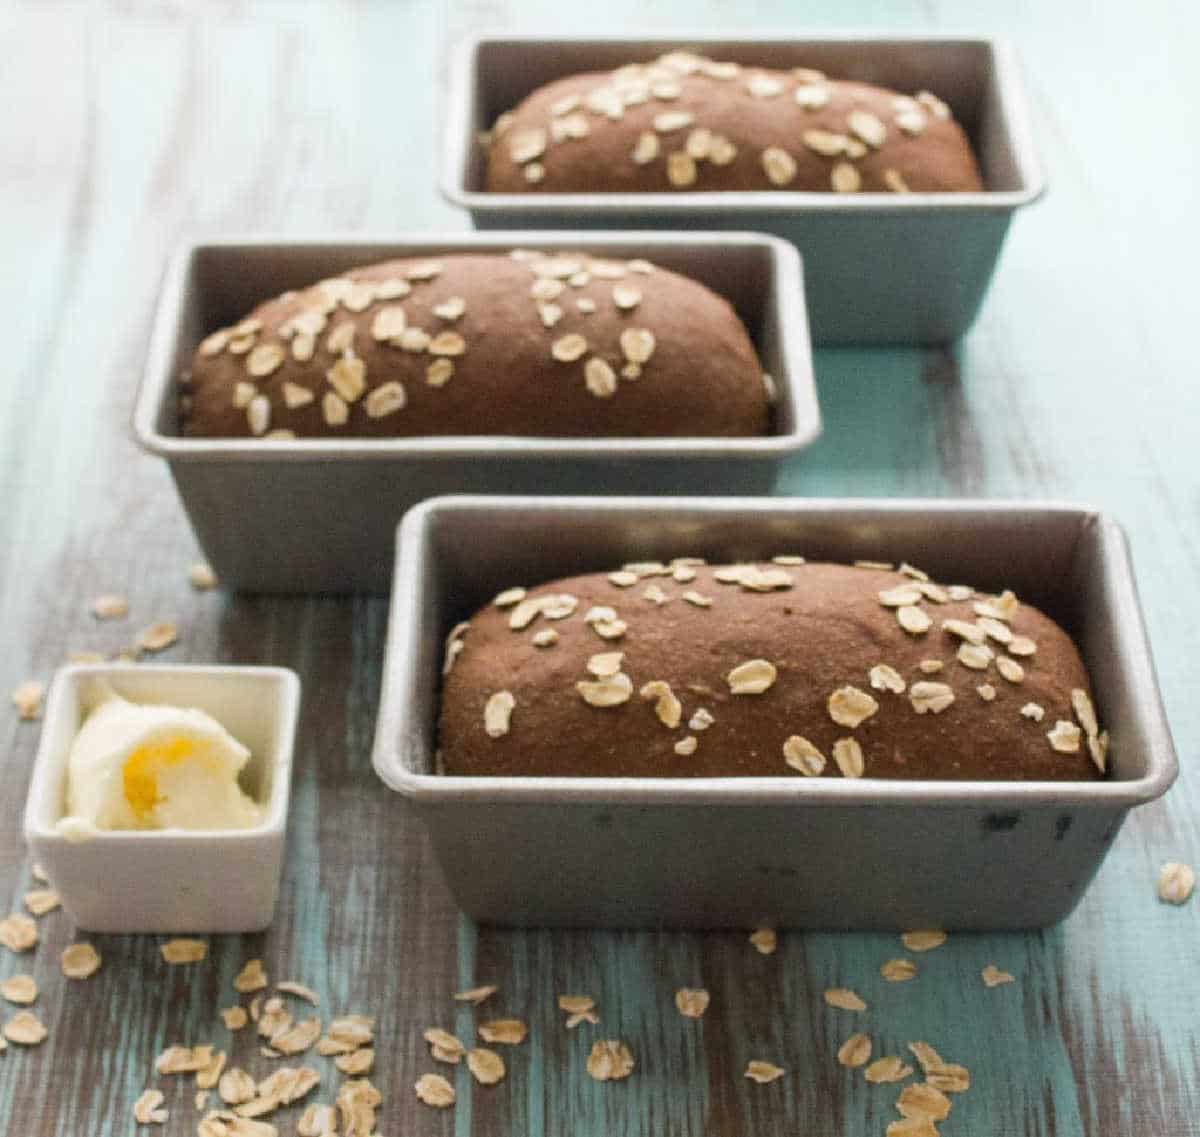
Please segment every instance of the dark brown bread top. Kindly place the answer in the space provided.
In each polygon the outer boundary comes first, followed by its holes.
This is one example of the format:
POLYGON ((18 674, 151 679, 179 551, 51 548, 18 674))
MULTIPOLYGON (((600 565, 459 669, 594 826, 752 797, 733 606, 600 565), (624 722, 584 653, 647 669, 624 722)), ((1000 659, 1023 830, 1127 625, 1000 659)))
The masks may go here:
POLYGON ((450 634, 440 720, 440 762, 448 775, 697 777, 730 776, 859 776, 906 779, 1090 780, 1103 776, 1107 738, 1097 727, 1085 670, 1071 639, 1053 620, 1005 592, 999 598, 933 584, 907 565, 900 570, 787 562, 714 568, 681 561, 563 579, 529 590, 511 589, 450 634))
POLYGON ((490 135, 486 185, 491 192, 642 192, 788 190, 854 192, 981 191, 981 176, 966 136, 943 101, 925 90, 913 96, 867 84, 828 78, 821 72, 803 68, 783 71, 710 61, 689 53, 675 51, 650 64, 632 64, 614 71, 573 75, 542 86, 498 119, 490 135))
POLYGON ((181 402, 182 430, 189 435, 228 437, 488 435, 564 436, 750 436, 768 431, 769 387, 748 334, 729 303, 695 281, 642 260, 601 260, 577 253, 545 254, 519 251, 509 255, 462 255, 401 259, 357 269, 263 303, 236 326, 210 334, 196 350, 181 402))

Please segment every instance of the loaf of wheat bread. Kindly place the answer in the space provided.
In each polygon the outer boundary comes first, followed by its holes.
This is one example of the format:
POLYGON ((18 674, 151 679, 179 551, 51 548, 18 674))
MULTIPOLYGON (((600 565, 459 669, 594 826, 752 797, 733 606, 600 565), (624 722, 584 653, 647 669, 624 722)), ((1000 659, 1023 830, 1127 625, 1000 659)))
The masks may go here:
POLYGON ((808 68, 777 70, 709 60, 689 52, 671 52, 648 64, 633 63, 613 71, 576 74, 540 86, 512 109, 501 114, 487 135, 486 190, 503 193, 736 191, 771 190, 908 193, 980 191, 981 176, 966 135, 946 103, 928 90, 909 94, 866 83, 834 78, 808 68))
POLYGON ((772 388, 744 326, 728 301, 692 279, 642 260, 597 259, 581 253, 547 254, 518 250, 510 254, 463 254, 401 259, 355 269, 267 301, 232 326, 213 331, 199 344, 182 384, 181 432, 193 436, 266 438, 453 435, 598 436, 749 436, 767 433, 772 388))
POLYGON ((1088 780, 1104 777, 1108 739, 1097 724, 1086 671, 1069 636, 1053 620, 1008 592, 987 596, 964 586, 938 586, 916 568, 803 562, 785 554, 767 563, 713 567, 688 558, 551 581, 534 588, 511 587, 450 633, 446 646, 439 740, 441 769, 451 775, 688 777, 769 776, 973 780, 1088 780))

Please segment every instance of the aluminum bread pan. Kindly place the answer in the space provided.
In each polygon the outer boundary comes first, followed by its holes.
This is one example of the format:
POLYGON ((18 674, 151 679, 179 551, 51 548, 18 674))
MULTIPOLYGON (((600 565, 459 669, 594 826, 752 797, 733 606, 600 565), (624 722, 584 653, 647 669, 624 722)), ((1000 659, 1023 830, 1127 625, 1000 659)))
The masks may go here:
POLYGON ((617 38, 486 36, 465 39, 453 57, 440 189, 449 201, 468 210, 478 229, 645 226, 752 229, 779 235, 800 246, 808 268, 810 321, 816 343, 939 343, 958 337, 970 325, 981 303, 1014 212, 1042 195, 1045 184, 1033 144, 1025 96, 1013 51, 1002 41, 988 37, 833 34, 821 33, 782 37, 702 33, 617 38), (635 59, 646 61, 675 48, 688 48, 751 65, 819 67, 834 75, 910 90, 929 87, 946 100, 968 133, 980 163, 986 188, 980 193, 854 194, 787 192, 499 194, 484 192, 484 156, 478 138, 500 114, 542 83, 576 72, 611 69, 635 59))
POLYGON ((671 499, 450 497, 427 502, 410 512, 400 527, 374 764, 382 780, 410 801, 427 824, 439 861, 461 906, 476 919, 513 924, 710 927, 767 923, 794 927, 1003 929, 1045 926, 1064 917, 1083 894, 1128 809, 1163 795, 1177 773, 1123 532, 1113 520, 1086 508, 1055 504, 902 500, 671 499), (1075 638, 1090 672, 1099 712, 1112 737, 1110 778, 1075 783, 953 782, 783 778, 678 779, 453 777, 436 774, 438 690, 445 632, 505 587, 632 561, 698 554, 712 561, 762 558, 784 548, 816 558, 910 560, 939 578, 996 590, 1007 586, 1055 616, 1075 638))
POLYGON ((813 441, 821 430, 813 376, 800 260, 794 248, 770 236, 735 233, 524 233, 410 234, 358 239, 234 238, 184 246, 167 272, 133 420, 133 435, 145 450, 166 459, 205 553, 227 586, 249 590, 276 592, 387 591, 396 525, 406 509, 427 497, 454 492, 646 493, 659 491, 768 492, 783 461, 813 441), (749 438, 561 439, 486 435, 382 439, 337 438, 278 441, 179 437, 176 383, 203 334, 242 316, 260 300, 354 266, 394 256, 517 249, 574 248, 600 256, 642 257, 694 277, 733 303, 779 391, 771 435, 749 438))

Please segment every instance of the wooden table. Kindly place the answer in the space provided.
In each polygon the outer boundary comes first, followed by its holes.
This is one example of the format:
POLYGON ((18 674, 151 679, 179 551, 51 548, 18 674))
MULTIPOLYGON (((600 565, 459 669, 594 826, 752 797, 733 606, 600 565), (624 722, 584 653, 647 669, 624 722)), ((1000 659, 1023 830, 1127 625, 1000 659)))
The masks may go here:
MULTIPOLYGON (((808 3, 809 26, 976 30, 1014 37, 1030 79, 1050 197, 1017 221, 981 321, 953 350, 827 350, 816 360, 827 433, 785 476, 783 493, 820 495, 973 495, 1079 499, 1103 505, 1128 526, 1183 776, 1166 801, 1132 816, 1081 908, 1063 925, 1039 935, 961 936, 925 957, 916 983, 884 985, 877 968, 900 948, 893 936, 782 935, 777 955, 759 956, 740 934, 517 933, 475 928, 456 914, 421 833, 369 768, 387 604, 379 599, 268 599, 193 592, 186 571, 198 553, 163 466, 136 451, 125 430, 161 271, 171 246, 187 235, 465 227, 432 190, 445 47, 457 34, 483 25, 531 30, 622 29, 638 21, 708 28, 740 19, 762 31, 794 27, 792 6, 613 1, 601 6, 509 2, 288 5, 137 3, 78 5, 12 0, 0 7, 0 211, 5 239, 0 284, 8 348, 0 391, 0 689, 52 671, 71 649, 116 650, 153 619, 178 619, 183 636, 165 660, 270 662, 296 668, 306 685, 283 892, 276 922, 265 936, 214 938, 205 964, 168 970, 153 937, 94 937, 105 966, 90 982, 67 983, 56 958, 75 933, 61 911, 40 920, 43 940, 31 957, 0 952, 0 978, 31 969, 44 987, 37 1009, 52 1031, 40 1049, 0 1053, 0 1117, 8 1134, 103 1137, 133 1131, 131 1107, 167 1042, 228 1042, 215 1017, 243 960, 262 954, 273 976, 298 978, 320 991, 324 1011, 371 1010, 381 1019, 375 1082, 385 1095, 379 1131, 391 1135, 882 1134, 896 1094, 837 1066, 833 1054, 850 1027, 819 1001, 823 987, 853 984, 874 1002, 873 1028, 891 1049, 921 1037, 972 1069, 973 1089, 956 1100, 945 1134, 1188 1135, 1200 1128, 1200 905, 1163 906, 1153 886, 1161 861, 1200 860, 1193 759, 1200 742, 1200 706, 1193 689, 1200 620, 1200 466, 1196 447, 1195 324, 1197 44, 1200 8, 1168 3, 1022 4, 808 3), (481 1091, 460 1071, 456 1108, 438 1113, 415 1101, 413 1081, 433 1067, 420 1031, 437 1023, 469 1037, 472 1015, 449 996, 479 981, 500 985, 492 1008, 528 1019, 532 1037, 510 1053, 507 1081, 481 1091), (640 1066, 627 1083, 599 1085, 583 1073, 595 1031, 630 1042, 640 1066), (603 1026, 565 1032, 554 998, 565 991, 595 995, 603 1026), (707 985, 714 1005, 700 1024, 677 1016, 670 995, 681 984, 707 985), (131 596, 130 618, 100 625, 87 613, 90 598, 110 589, 131 596), (752 1056, 787 1067, 785 1079, 759 1087, 741 1077, 752 1056), (1016 984, 985 990, 978 970, 991 961, 1015 974, 1016 984)), ((39 728, 0 711, 0 909, 17 910, 31 879, 19 823, 39 728)), ((190 1086, 168 1084, 169 1135, 195 1132, 190 1086)), ((270 1066, 241 1035, 234 1053, 261 1075, 270 1066)))

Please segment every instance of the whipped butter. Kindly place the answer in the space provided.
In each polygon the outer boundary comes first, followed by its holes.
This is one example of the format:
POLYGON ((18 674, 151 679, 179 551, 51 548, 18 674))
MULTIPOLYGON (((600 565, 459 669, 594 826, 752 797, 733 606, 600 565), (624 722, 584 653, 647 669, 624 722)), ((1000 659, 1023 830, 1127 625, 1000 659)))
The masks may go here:
POLYGON ((261 823, 263 810, 241 789, 237 778, 251 756, 249 750, 211 716, 201 710, 162 705, 136 704, 111 694, 88 715, 73 742, 68 759, 67 814, 57 825, 67 839, 86 839, 91 830, 200 829, 245 829, 261 823))

